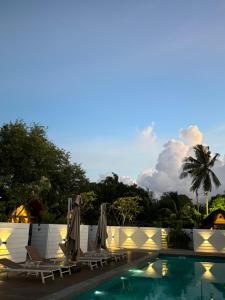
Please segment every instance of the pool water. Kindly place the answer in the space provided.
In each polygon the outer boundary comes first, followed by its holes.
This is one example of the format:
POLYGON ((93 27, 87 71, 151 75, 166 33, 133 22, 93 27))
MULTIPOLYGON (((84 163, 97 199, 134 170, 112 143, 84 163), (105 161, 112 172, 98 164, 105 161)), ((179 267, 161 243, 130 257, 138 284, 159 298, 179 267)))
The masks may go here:
POLYGON ((100 285, 94 289, 73 298, 72 300, 138 300, 172 300, 176 299, 185 300, 220 300, 225 299, 225 260, 223 259, 200 257, 170 256, 162 256, 151 261, 144 263, 144 265, 135 269, 131 269, 127 272, 100 285))

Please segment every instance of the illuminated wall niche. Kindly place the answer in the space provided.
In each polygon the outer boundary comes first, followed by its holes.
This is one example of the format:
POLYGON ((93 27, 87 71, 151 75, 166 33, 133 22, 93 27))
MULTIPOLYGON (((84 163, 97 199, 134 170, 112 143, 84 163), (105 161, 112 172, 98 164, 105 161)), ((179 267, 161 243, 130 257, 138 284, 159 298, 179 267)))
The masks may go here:
POLYGON ((139 246, 143 249, 152 250, 157 250, 160 248, 161 244, 161 232, 159 228, 144 228, 140 230, 145 233, 145 242, 141 245, 139 246))
POLYGON ((8 240, 12 233, 12 228, 0 228, 0 257, 3 258, 11 258, 11 255, 10 255, 7 243, 8 243, 8 240))
POLYGON ((123 248, 132 249, 136 249, 137 247, 137 246, 134 240, 133 236, 137 229, 137 227, 121 227, 120 231, 120 235, 121 247, 123 248))
POLYGON ((120 227, 118 226, 108 226, 107 229, 108 236, 107 241, 107 247, 113 250, 114 249, 118 249, 120 246, 120 227))
POLYGON ((197 252, 220 253, 225 253, 225 230, 196 229, 193 231, 194 245, 194 250, 197 252))

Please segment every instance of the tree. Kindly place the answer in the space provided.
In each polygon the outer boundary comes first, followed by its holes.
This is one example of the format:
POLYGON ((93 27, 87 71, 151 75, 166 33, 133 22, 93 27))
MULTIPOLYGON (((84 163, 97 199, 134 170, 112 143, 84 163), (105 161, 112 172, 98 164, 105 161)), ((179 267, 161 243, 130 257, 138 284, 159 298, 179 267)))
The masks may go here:
POLYGON ((225 195, 217 195, 216 197, 212 197, 212 198, 209 204, 210 208, 210 212, 214 211, 218 209, 221 209, 225 211, 225 195))
POLYGON ((176 225, 180 224, 186 228, 193 227, 198 218, 198 214, 196 210, 195 210, 191 199, 185 195, 180 195, 176 192, 167 192, 163 194, 158 202, 158 218, 161 219, 162 223, 164 223, 159 226, 165 226, 176 227, 176 225))
MULTIPOLYGON (((119 224, 116 218, 115 210, 111 210, 112 206, 111 207, 112 203, 119 198, 124 197, 140 197, 140 204, 146 209, 152 207, 152 201, 153 199, 148 191, 142 188, 137 186, 136 184, 130 185, 125 184, 119 180, 119 176, 113 172, 112 175, 107 177, 103 180, 97 183, 93 182, 88 184, 86 191, 93 191, 96 195, 96 200, 94 204, 95 208, 91 217, 93 223, 94 221, 92 216, 99 212, 99 208, 102 203, 107 203, 108 211, 107 218, 108 224, 113 225, 119 224)), ((143 225, 143 224, 147 226, 151 221, 151 217, 154 212, 153 210, 148 210, 149 214, 148 215, 147 210, 142 210, 143 213, 140 213, 135 221, 139 225, 143 225)))
POLYGON ((99 211, 95 209, 96 195, 93 191, 88 191, 90 192, 85 192, 81 193, 82 200, 81 205, 81 222, 84 224, 94 224, 97 222, 98 218, 99 211))
POLYGON ((124 226, 127 221, 132 222, 138 214, 142 211, 143 207, 139 205, 140 198, 138 197, 121 197, 114 201, 114 202, 112 205, 112 209, 114 209, 118 214, 121 219, 122 226, 124 226))
POLYGON ((213 167, 219 156, 217 152, 212 158, 211 152, 208 146, 197 145, 193 148, 194 150, 195 157, 190 156, 185 158, 182 168, 183 170, 180 176, 181 179, 190 176, 192 180, 190 191, 197 192, 201 187, 205 193, 206 211, 206 215, 208 215, 208 194, 212 189, 212 181, 217 188, 221 185, 221 184, 215 173, 212 170, 213 167))
POLYGON ((139 213, 136 219, 136 222, 137 226, 153 226, 155 225, 155 221, 156 217, 158 220, 158 202, 155 198, 153 192, 148 190, 147 191, 142 189, 139 194, 141 206, 143 207, 142 211, 139 213))
POLYGON ((51 219, 56 219, 67 213, 67 199, 74 196, 78 193, 84 191, 87 181, 84 171, 79 164, 71 163, 69 153, 64 150, 59 148, 47 139, 46 128, 37 124, 28 125, 22 121, 15 121, 17 122, 3 125, 0 129, 0 198, 2 213, 6 215, 18 205, 28 203, 34 199, 38 199, 42 201, 48 213, 54 215, 51 219))

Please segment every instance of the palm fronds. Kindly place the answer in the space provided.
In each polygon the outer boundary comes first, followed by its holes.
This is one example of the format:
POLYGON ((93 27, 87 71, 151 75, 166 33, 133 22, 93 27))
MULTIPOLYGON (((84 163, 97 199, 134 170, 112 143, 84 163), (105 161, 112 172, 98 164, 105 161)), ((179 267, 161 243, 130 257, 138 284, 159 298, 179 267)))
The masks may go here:
POLYGON ((196 193, 201 187, 206 194, 212 190, 212 183, 218 188, 221 184, 218 178, 215 173, 211 170, 215 164, 218 159, 219 155, 217 152, 212 159, 211 152, 208 146, 201 145, 197 145, 193 148, 195 157, 190 156, 185 158, 183 162, 182 169, 180 176, 181 179, 185 178, 190 176, 192 180, 190 190, 196 193))

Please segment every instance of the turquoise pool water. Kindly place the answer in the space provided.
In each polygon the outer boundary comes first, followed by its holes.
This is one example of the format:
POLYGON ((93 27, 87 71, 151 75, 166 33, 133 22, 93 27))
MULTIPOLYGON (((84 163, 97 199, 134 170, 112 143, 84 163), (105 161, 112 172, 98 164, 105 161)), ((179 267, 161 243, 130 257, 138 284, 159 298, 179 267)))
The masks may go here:
POLYGON ((221 259, 203 258, 199 257, 195 258, 189 257, 162 256, 155 260, 147 262, 139 268, 135 269, 131 269, 127 272, 120 275, 79 296, 74 297, 72 300, 136 300, 172 300, 176 299, 185 300, 220 300, 225 299, 225 260, 221 259))

